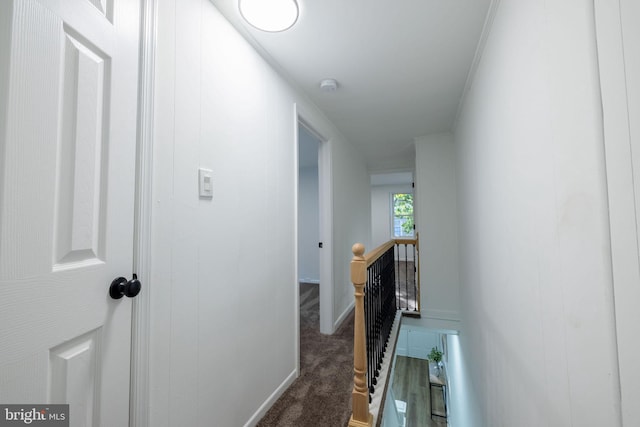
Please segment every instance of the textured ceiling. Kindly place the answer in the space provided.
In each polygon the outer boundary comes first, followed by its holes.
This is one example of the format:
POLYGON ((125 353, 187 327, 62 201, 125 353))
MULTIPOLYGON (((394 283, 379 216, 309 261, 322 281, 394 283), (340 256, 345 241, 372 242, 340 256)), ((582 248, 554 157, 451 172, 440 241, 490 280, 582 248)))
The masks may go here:
POLYGON ((300 19, 292 29, 279 33, 264 33, 244 23, 239 16, 236 0, 211 0, 225 16, 277 69, 282 72, 316 104, 346 137, 358 147, 365 157, 370 171, 412 170, 414 163, 413 138, 450 130, 453 124, 482 29, 490 0, 405 0, 392 2, 387 0, 300 0, 300 19), (339 90, 332 93, 321 92, 319 82, 325 78, 335 78, 339 83, 339 90))

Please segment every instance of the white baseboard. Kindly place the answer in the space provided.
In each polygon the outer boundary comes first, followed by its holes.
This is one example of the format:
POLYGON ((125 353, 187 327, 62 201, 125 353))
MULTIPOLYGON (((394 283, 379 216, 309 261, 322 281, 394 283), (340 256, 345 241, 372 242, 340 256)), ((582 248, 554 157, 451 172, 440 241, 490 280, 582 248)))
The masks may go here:
POLYGON ((252 416, 243 427, 255 427, 259 421, 263 418, 266 413, 273 405, 278 399, 289 387, 293 383, 297 376, 295 369, 267 399, 252 416))
POLYGON ((455 321, 460 321, 460 316, 458 312, 454 311, 446 310, 427 309, 421 311, 421 317, 425 318, 442 320, 455 321))
POLYGON ((334 323, 333 328, 333 332, 335 332, 340 326, 353 309, 355 305, 355 300, 353 300, 349 305, 337 319, 334 323))

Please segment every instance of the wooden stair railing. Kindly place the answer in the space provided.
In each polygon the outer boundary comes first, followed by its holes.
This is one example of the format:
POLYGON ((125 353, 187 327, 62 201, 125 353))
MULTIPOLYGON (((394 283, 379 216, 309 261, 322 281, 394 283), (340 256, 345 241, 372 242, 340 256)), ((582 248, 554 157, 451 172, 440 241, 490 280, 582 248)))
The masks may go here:
MULTIPOLYGON (((399 277, 395 271, 396 260, 400 258, 400 245, 405 245, 405 262, 408 263, 406 245, 413 245, 413 261, 415 266, 419 263, 418 250, 418 238, 391 240, 365 255, 365 247, 359 243, 352 246, 353 257, 351 263, 351 278, 355 291, 354 340, 354 385, 352 393, 352 415, 349 421, 348 427, 368 427, 373 425, 374 417, 369 410, 370 396, 376 382, 376 378, 393 320, 397 311, 396 304, 403 292, 396 290, 396 283, 399 277), (389 301, 389 288, 382 291, 384 302, 378 300, 373 307, 374 311, 383 308, 384 319, 380 319, 380 313, 371 313, 371 299, 366 303, 367 309, 365 311, 365 288, 375 292, 381 291, 379 283, 383 275, 388 278, 389 273, 393 278, 393 295, 389 301), (373 264, 382 257, 391 257, 390 266, 388 259, 385 261, 387 266, 383 272, 373 264), (373 325, 376 334, 381 336, 372 340, 370 331, 373 325), (384 343, 375 340, 384 339, 384 343)), ((419 314, 419 267, 413 270, 413 311, 419 314)), ((405 270, 405 298, 407 298, 409 276, 405 270)), ((409 312, 407 304, 407 310, 399 307, 405 315, 409 312)))

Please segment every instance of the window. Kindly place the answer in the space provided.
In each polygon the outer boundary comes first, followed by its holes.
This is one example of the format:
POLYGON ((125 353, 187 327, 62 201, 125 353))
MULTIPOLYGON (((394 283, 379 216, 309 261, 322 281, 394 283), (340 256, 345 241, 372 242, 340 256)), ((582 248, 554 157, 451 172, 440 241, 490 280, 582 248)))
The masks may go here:
POLYGON ((413 194, 407 193, 392 193, 393 213, 393 237, 413 237, 414 235, 413 198, 413 194))

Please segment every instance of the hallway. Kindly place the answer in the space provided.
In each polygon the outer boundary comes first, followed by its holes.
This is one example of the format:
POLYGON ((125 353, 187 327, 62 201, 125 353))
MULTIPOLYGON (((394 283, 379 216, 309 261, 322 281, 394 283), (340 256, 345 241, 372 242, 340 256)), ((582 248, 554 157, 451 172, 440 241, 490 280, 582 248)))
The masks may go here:
POLYGON ((338 330, 332 335, 324 335, 319 333, 319 284, 300 283, 300 375, 278 400, 258 424, 258 427, 285 427, 289 426, 304 427, 313 427, 324 426, 337 427, 346 426, 351 413, 351 394, 353 374, 353 314, 349 315, 338 330))

